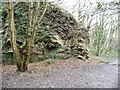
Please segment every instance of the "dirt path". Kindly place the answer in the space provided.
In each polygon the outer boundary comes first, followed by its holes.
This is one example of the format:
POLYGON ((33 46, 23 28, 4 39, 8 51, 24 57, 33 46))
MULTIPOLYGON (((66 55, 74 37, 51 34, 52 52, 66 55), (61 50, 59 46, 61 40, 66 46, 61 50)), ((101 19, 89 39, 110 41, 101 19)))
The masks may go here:
POLYGON ((51 64, 44 63, 46 62, 30 64, 29 67, 30 71, 22 74, 15 71, 17 67, 8 65, 3 66, 3 76, 2 81, 3 87, 18 88, 27 88, 25 87, 34 88, 46 88, 50 87, 55 88, 76 88, 117 88, 118 86, 118 66, 116 65, 100 63, 94 62, 96 61, 88 62, 84 61, 72 60, 60 61, 58 60, 51 64))

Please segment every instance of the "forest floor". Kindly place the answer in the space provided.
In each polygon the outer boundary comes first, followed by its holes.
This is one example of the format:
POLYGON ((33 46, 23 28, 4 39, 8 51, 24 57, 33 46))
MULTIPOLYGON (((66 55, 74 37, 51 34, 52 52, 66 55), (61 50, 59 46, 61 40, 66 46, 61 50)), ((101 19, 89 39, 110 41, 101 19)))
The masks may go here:
POLYGON ((95 59, 97 58, 93 57, 86 61, 77 60, 72 58, 65 60, 51 60, 43 61, 39 63, 38 62, 29 64, 29 71, 24 73, 16 72, 16 66, 10 65, 3 65, 2 68, 2 87, 11 88, 50 88, 48 87, 55 88, 118 88, 118 60, 117 58, 113 58, 108 61, 110 62, 104 61, 106 62, 101 61, 99 62, 96 60, 92 60, 93 58, 95 59))

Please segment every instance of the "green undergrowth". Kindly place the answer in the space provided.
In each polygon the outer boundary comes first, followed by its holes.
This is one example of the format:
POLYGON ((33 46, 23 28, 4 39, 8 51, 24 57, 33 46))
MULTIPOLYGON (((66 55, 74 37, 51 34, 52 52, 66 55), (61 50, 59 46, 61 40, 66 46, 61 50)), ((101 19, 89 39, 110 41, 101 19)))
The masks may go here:
MULTIPOLYGON (((66 11, 62 9, 51 4, 49 4, 46 12, 41 22, 39 23, 37 31, 35 35, 35 41, 33 49, 32 47, 32 52, 30 62, 31 63, 38 61, 43 61, 50 58, 53 59, 61 59, 63 60, 69 57, 70 56, 68 52, 69 51, 65 49, 69 47, 67 45, 66 48, 63 48, 62 46, 63 42, 66 41, 67 36, 68 36, 76 30, 78 30, 78 24, 72 15, 70 14, 66 11), (61 39, 62 42, 63 40, 62 44, 60 43, 58 39, 61 39), (54 37, 56 36, 60 37, 58 38, 54 37)), ((14 5, 14 15, 16 32, 15 32, 17 40, 17 44, 20 51, 21 57, 23 52, 23 51, 25 48, 26 32, 28 28, 28 19, 29 21, 28 14, 28 5, 24 2, 20 2, 14 5)), ((3 29, 4 33, 3 31, 2 44, 3 44, 2 51, 2 55, 3 63, 12 64, 14 64, 15 63, 13 58, 10 43, 10 38, 8 30, 9 28, 10 27, 6 26, 3 29)), ((4 12, 2 16, 6 16, 7 17, 2 17, 2 19, 7 26, 9 24, 6 22, 5 21, 8 21, 7 14, 7 8, 3 10, 4 12)), ((44 4, 43 6, 41 1, 41 6, 42 6, 40 10, 39 17, 39 19, 42 14, 44 9, 44 4)), ((33 17, 34 19, 34 16, 33 17)))

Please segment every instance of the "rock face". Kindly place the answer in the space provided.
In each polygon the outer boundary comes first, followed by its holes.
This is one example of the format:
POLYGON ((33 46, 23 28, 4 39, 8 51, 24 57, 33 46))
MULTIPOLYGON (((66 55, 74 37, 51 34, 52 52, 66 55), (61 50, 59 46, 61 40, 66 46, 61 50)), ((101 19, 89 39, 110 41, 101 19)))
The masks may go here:
MULTIPOLYGON (((35 45, 33 49, 32 50, 33 56, 38 57, 37 59, 41 56, 46 54, 47 53, 57 50, 55 51, 59 52, 55 54, 61 54, 59 55, 66 53, 63 57, 72 56, 76 57, 79 59, 80 59, 84 60, 88 58, 88 52, 86 48, 85 49, 85 44, 88 39, 87 33, 83 27, 78 24, 72 15, 71 15, 66 11, 58 7, 56 9, 55 6, 51 4, 49 4, 47 11, 44 17, 38 30, 37 31, 35 41, 35 45)), ((23 47, 24 49, 25 32, 27 28, 27 23, 28 19, 27 15, 28 11, 28 7, 26 3, 24 2, 20 3, 18 3, 15 7, 14 12, 15 10, 15 22, 16 26, 17 42, 22 52, 23 47)), ((9 34, 7 33, 8 27, 9 26, 4 26, 3 41, 3 53, 9 53, 6 51, 10 50, 10 43, 8 43, 9 38, 9 34)), ((41 8, 40 12, 40 16, 43 10, 41 8)), ((6 22, 7 24, 7 19, 6 22)))

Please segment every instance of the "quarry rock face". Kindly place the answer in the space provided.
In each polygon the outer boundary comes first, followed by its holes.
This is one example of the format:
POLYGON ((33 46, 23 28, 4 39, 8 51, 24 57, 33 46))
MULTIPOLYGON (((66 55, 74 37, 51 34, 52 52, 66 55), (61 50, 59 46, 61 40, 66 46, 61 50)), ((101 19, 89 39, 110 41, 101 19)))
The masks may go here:
MULTIPOLYGON (((88 34, 86 31, 86 29, 79 25, 71 14, 64 10, 51 4, 49 4, 45 15, 40 23, 39 28, 36 33, 35 41, 35 45, 33 49, 32 48, 32 52, 36 58, 37 56, 38 58, 44 54, 48 53, 55 50, 59 53, 55 53, 63 55, 61 54, 67 53, 66 56, 73 56, 79 59, 85 60, 89 58, 88 53, 88 52, 85 46, 86 42, 88 39, 88 34)), ((28 18, 26 13, 28 12, 28 7, 26 3, 24 2, 20 3, 19 3, 13 8, 15 8, 14 11, 16 11, 19 7, 20 11, 20 15, 19 15, 15 13, 15 18, 17 42, 19 47, 24 45, 25 36, 25 32, 27 28, 27 22, 28 18), (21 27, 17 27, 20 25, 21 25, 21 27), (19 29, 20 28, 22 29, 19 29)), ((8 29, 8 26, 3 26, 5 27, 3 32, 3 52, 5 55, 5 52, 9 51, 11 47, 10 48, 9 38, 9 34, 7 33, 8 29)), ((42 10, 41 8, 39 16, 43 12, 43 8, 42 10)), ((25 47, 21 47, 21 53, 23 48, 25 47)), ((7 24, 7 20, 6 18, 6 22, 7 24)))

